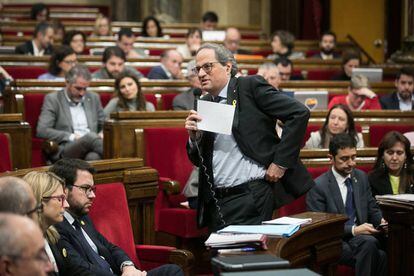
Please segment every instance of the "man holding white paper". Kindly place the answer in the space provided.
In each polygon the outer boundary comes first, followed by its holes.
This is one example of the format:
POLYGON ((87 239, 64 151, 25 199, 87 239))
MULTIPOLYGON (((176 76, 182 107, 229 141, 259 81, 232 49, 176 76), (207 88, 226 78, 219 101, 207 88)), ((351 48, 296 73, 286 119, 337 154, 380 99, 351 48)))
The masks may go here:
POLYGON ((215 44, 203 44, 197 52, 195 72, 198 76, 203 90, 209 93, 202 98, 203 100, 232 106, 219 116, 219 120, 214 121, 211 112, 222 112, 220 107, 214 107, 214 103, 203 104, 199 105, 200 114, 192 110, 186 119, 185 126, 189 133, 190 139, 187 148, 191 161, 200 168, 198 219, 198 226, 208 226, 210 231, 215 231, 231 224, 259 224, 263 221, 271 219, 273 210, 289 202, 307 192, 313 185, 313 181, 306 169, 298 160, 300 146, 309 118, 309 110, 296 100, 284 95, 270 85, 260 76, 235 77, 237 73, 237 65, 232 54, 222 46, 215 44), (280 139, 275 132, 275 119, 284 121, 284 131, 280 139), (232 123, 230 132, 226 126, 229 119, 232 123), (217 130, 214 125, 224 127, 217 130))

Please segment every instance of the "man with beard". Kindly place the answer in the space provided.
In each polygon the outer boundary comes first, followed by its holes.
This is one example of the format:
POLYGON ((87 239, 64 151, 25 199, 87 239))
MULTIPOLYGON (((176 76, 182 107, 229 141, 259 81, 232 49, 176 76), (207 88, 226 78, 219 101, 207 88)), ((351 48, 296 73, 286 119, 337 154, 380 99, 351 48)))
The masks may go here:
POLYGON ((48 55, 52 54, 53 50, 52 45, 53 41, 54 31, 52 27, 49 23, 45 22, 41 22, 36 25, 33 36, 33 39, 26 42, 20 45, 16 46, 15 51, 16 54, 28 55, 39 56, 48 55))
POLYGON ((92 74, 92 79, 116 79, 121 73, 125 72, 133 75, 138 79, 143 78, 143 74, 134 68, 130 66, 125 65, 126 60, 126 56, 124 51, 120 47, 116 46, 112 46, 105 49, 102 57, 103 67, 97 71, 92 74))
POLYGON ((102 158, 103 152, 103 135, 102 130, 105 117, 99 96, 93 92, 87 91, 90 84, 91 76, 88 68, 84 65, 79 64, 71 68, 65 77, 66 81, 66 87, 62 90, 47 94, 44 100, 37 127, 37 136, 57 142, 59 146, 58 152, 49 158, 53 161, 57 160, 63 157, 72 158, 79 158, 87 160, 98 160, 102 158))
POLYGON ((320 46, 320 52, 311 57, 326 60, 330 60, 340 58, 339 54, 335 52, 336 42, 336 34, 330 31, 327 31, 322 34, 321 39, 319 44, 320 46))
POLYGON ((306 202, 309 211, 343 214, 347 215, 350 219, 345 223, 344 230, 344 234, 342 238, 342 254, 339 263, 355 267, 356 275, 387 275, 387 257, 385 252, 381 248, 380 243, 376 236, 380 232, 375 228, 382 224, 386 224, 378 207, 375 200, 372 195, 367 175, 361 170, 355 169, 356 163, 356 147, 354 139, 345 133, 335 135, 329 145, 329 152, 328 156, 333 167, 315 180, 316 185, 308 192, 306 202))
MULTIPOLYGON (((96 188, 93 177, 94 169, 90 164, 82 160, 76 159, 61 159, 54 164, 49 170, 65 180, 67 191, 67 200, 70 206, 64 213, 64 221, 56 225, 56 227, 60 235, 59 247, 65 260, 65 265, 68 271, 75 270, 80 267, 90 271, 92 275, 101 275, 105 276, 114 275, 132 276, 139 275, 146 276, 147 272, 136 269, 133 263, 123 250, 110 242, 96 230, 88 214, 92 205, 95 195, 96 188)), ((148 275, 172 275, 176 276, 183 275, 181 269, 175 265, 163 265, 161 267, 148 271, 148 275)))
POLYGON ((380 98, 380 103, 383 109, 399 110, 403 111, 414 110, 414 93, 413 95, 414 87, 414 72, 413 68, 403 67, 398 73, 395 82, 395 86, 397 90, 393 93, 380 98))

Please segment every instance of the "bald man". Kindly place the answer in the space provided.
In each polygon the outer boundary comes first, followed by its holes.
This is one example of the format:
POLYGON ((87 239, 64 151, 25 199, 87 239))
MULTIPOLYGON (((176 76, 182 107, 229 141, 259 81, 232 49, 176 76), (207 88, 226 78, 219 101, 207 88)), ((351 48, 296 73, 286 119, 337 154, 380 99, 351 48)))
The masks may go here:
POLYGON ((0 212, 8 212, 17 214, 22 215, 26 215, 34 219, 37 219, 37 212, 40 208, 37 206, 35 198, 31 188, 25 181, 21 179, 16 177, 7 176, 5 177, 0 177, 0 212))
POLYGON ((45 250, 45 242, 40 228, 29 218, 14 214, 0 213, 0 275, 21 276, 43 276, 50 272, 52 268, 45 250))
POLYGON ((263 77, 268 83, 274 87, 274 88, 279 89, 279 85, 281 84, 281 79, 278 68, 277 67, 274 63, 265 63, 261 65, 260 64, 257 75, 263 76, 263 77))
POLYGON ((237 54, 248 55, 252 52, 242 49, 239 48, 241 40, 241 35, 238 29, 233 27, 228 27, 230 28, 227 28, 225 37, 224 42, 223 41, 225 47, 233 53, 231 54, 237 54))
POLYGON ((148 79, 183 79, 184 77, 181 71, 181 65, 183 61, 182 55, 176 50, 171 49, 164 51, 161 55, 161 65, 153 67, 148 74, 148 79))

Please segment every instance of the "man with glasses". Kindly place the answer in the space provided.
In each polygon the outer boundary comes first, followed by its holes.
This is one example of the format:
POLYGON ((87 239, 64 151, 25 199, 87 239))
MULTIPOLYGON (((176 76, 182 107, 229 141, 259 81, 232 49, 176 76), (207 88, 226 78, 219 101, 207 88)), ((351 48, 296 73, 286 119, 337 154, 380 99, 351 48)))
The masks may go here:
POLYGON ((45 242, 40 228, 30 219, 19 215, 7 213, 0 213, 0 275, 21 276, 44 276, 53 270, 45 250, 45 242))
POLYGON ((381 106, 377 96, 373 91, 369 89, 369 82, 366 76, 362 75, 356 75, 351 78, 350 84, 347 95, 342 95, 333 97, 331 101, 329 102, 328 109, 335 105, 340 104, 347 105, 352 111, 369 110, 380 110, 381 106))
POLYGON ((37 221, 37 214, 41 209, 42 205, 37 205, 33 192, 29 185, 25 181, 21 179, 16 177, 7 176, 5 177, 0 177, 0 212, 8 212, 17 214, 21 215, 25 215, 37 221))
MULTIPOLYGON (((94 184, 93 174, 95 170, 91 167, 89 163, 79 159, 61 159, 54 164, 50 169, 55 174, 65 180, 67 191, 67 199, 69 206, 64 214, 64 221, 56 225, 56 227, 61 237, 58 245, 62 251, 66 264, 66 269, 70 272, 80 268, 88 270, 94 275, 146 275, 146 271, 138 271, 130 259, 122 249, 112 244, 95 229, 88 215, 94 199, 96 188, 94 184)), ((182 272, 178 266, 172 265, 166 265, 150 271, 149 270, 148 275, 182 275, 182 272)))
POLYGON ((305 167, 298 162, 300 145, 304 135, 310 113, 306 107, 294 99, 284 95, 269 85, 262 76, 235 77, 237 73, 237 65, 232 54, 223 46, 215 44, 203 44, 197 52, 195 69, 201 84, 201 88, 209 93, 202 99, 235 106, 235 111, 231 135, 219 134, 199 130, 196 123, 204 119, 193 109, 186 119, 185 126, 189 133, 190 139, 187 149, 193 164, 200 167, 199 187, 198 222, 199 226, 208 226, 211 232, 230 224, 260 224, 265 220, 271 219, 273 210, 303 194, 312 187, 313 181, 305 167), (285 122, 283 134, 279 139, 275 130, 275 119, 285 122))
POLYGON ((45 97, 37 127, 37 137, 55 141, 59 145, 59 149, 54 155, 48 157, 54 161, 62 157, 73 158, 78 158, 86 160, 98 160, 102 158, 103 152, 103 135, 102 130, 105 117, 99 96, 93 92, 87 91, 90 84, 91 75, 87 67, 78 63, 65 75, 66 83, 66 88, 60 91, 50 93, 45 97))

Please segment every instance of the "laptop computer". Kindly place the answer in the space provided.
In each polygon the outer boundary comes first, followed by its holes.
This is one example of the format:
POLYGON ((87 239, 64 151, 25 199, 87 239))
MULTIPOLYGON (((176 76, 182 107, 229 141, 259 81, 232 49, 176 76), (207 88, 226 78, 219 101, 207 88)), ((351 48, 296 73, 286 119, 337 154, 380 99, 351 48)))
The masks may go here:
POLYGON ((353 68, 352 71, 352 77, 356 75, 363 75, 367 77, 370 83, 371 82, 381 82, 383 78, 383 69, 381 68, 353 68))
POLYGON ((202 32, 203 40, 204 41, 223 41, 225 37, 225 31, 223 30, 206 30, 202 32))
POLYGON ((303 104, 311 110, 326 110, 328 106, 328 92, 326 91, 295 91, 294 96, 294 98, 303 104))
POLYGON ((288 268, 290 265, 289 261, 269 254, 251 254, 247 255, 223 255, 211 258, 211 263, 217 268, 221 270, 228 271, 237 271, 256 270, 265 269, 284 268, 288 268))

